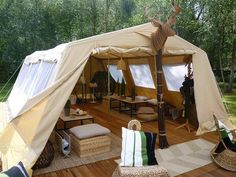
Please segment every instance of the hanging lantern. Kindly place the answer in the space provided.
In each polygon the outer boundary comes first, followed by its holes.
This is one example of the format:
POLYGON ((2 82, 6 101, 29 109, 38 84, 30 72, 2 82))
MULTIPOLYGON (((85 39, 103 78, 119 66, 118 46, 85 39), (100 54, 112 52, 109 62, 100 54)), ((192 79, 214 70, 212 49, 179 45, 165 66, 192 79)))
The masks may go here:
POLYGON ((126 66, 125 61, 121 58, 117 63, 117 69, 120 70, 126 70, 126 66))

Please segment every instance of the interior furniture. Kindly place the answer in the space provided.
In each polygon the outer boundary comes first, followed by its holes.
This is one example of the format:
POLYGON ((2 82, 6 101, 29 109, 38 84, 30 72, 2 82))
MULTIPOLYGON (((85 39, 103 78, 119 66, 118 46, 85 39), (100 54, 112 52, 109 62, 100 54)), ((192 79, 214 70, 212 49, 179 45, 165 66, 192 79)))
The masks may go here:
MULTIPOLYGON (((67 128, 67 124, 73 122, 80 122, 81 125, 83 125, 84 121, 90 120, 93 124, 94 122, 94 117, 88 114, 82 115, 75 115, 75 114, 68 116, 63 115, 65 114, 61 114, 59 119, 63 122, 63 130, 66 130, 67 128)), ((56 125, 56 130, 61 130, 57 128, 57 127, 56 125)))
POLYGON ((152 107, 141 106, 143 107, 139 107, 137 113, 137 118, 142 120, 143 121, 149 121, 156 120, 158 116, 158 115, 154 110, 152 107))
POLYGON ((95 98, 95 88, 97 88, 97 84, 95 83, 91 83, 90 82, 89 87, 92 88, 92 101, 89 103, 96 103, 95 98))
POLYGON ((121 112, 129 112, 131 118, 135 112, 136 114, 137 109, 137 105, 144 104, 148 101, 140 99, 131 100, 133 99, 130 97, 124 97, 124 98, 121 96, 112 95, 111 97, 110 95, 110 109, 114 108, 118 108, 117 107, 112 107, 112 102, 117 102, 118 100, 119 105, 118 109, 120 113, 121 112))
MULTIPOLYGON (((134 167, 126 167, 120 166, 118 165, 114 172, 113 171, 112 177, 169 177, 168 170, 163 167, 162 167, 159 165, 142 166, 134 167)), ((135 130, 141 130, 141 125, 139 121, 135 120, 131 120, 128 124, 128 129, 135 130)))
MULTIPOLYGON (((214 117, 216 127, 219 137, 219 142, 211 151, 211 156, 215 163, 222 167, 222 168, 226 169, 230 171, 236 171, 236 141, 234 140, 230 140, 229 136, 227 134, 231 132, 227 132, 225 128, 221 128, 219 125, 219 123, 216 117, 214 117)), ((235 131, 234 129, 233 131, 235 131)))
POLYGON ((52 143, 49 141, 47 141, 46 145, 43 150, 36 162, 32 168, 32 169, 36 170, 34 169, 44 168, 50 166, 50 165, 54 158, 54 149, 52 143))
POLYGON ((67 133, 63 130, 59 131, 56 131, 55 135, 56 143, 58 144, 60 152, 64 155, 67 156, 70 154, 71 150, 71 139, 68 133, 67 133))
POLYGON ((110 151, 111 147, 111 140, 109 136, 108 135, 110 132, 110 130, 98 124, 87 124, 85 125, 77 126, 72 128, 69 130, 71 139, 72 148, 75 153, 80 157, 83 157, 95 155, 103 153, 110 151))

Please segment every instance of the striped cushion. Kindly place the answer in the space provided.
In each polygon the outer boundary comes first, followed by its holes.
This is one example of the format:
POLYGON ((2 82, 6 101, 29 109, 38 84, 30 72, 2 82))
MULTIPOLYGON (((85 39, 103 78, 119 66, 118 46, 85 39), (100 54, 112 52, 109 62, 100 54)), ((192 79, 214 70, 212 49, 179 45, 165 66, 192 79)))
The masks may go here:
POLYGON ((153 165, 157 165, 157 162, 155 156, 155 151, 154 153, 155 148, 156 138, 157 134, 153 133, 142 132, 140 131, 130 130, 122 127, 122 144, 121 161, 120 166, 140 166, 153 165))
POLYGON ((26 171, 22 162, 19 162, 18 165, 12 167, 6 171, 0 173, 0 177, 29 177, 29 176, 26 171))

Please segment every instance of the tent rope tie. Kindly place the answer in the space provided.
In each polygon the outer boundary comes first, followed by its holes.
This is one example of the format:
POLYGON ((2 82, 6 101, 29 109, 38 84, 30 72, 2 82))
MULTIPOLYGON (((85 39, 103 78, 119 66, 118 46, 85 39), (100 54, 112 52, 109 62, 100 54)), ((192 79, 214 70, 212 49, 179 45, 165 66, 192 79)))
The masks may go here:
POLYGON ((166 134, 167 136, 166 131, 159 131, 159 136, 166 136, 166 134))
MULTIPOLYGON (((21 67, 24 61, 25 60, 23 60, 14 72, 8 80, 1 89, 0 91, 0 95, 2 93, 5 88, 11 80, 21 67)), ((7 96, 10 92, 12 90, 13 86, 11 86, 11 87, 8 91, 2 98, 0 101, 2 102, 7 96)))

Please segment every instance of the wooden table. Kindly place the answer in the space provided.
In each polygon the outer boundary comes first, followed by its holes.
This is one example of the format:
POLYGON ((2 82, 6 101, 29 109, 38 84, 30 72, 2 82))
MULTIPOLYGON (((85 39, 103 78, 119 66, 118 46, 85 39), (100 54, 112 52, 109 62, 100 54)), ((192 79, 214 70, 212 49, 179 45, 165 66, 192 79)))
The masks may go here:
POLYGON ((112 107, 112 102, 114 101, 118 101, 119 103, 119 112, 130 111, 130 115, 132 118, 133 114, 133 110, 136 111, 137 109, 137 104, 141 104, 146 103, 148 102, 145 100, 138 99, 132 100, 130 97, 123 98, 119 96, 111 96, 110 99, 110 106, 111 110, 113 108, 118 108, 116 107, 112 107), (128 109, 121 109, 123 108, 123 104, 125 108, 126 108, 127 105, 130 108, 128 109))
MULTIPOLYGON (((91 120, 94 124, 94 117, 88 114, 82 115, 76 115, 64 116, 64 114, 61 114, 60 116, 60 120, 62 120, 64 126, 64 130, 65 130, 67 129, 66 124, 70 122, 73 122, 80 121, 80 124, 83 125, 83 121, 87 120, 91 120)), ((58 130, 60 129, 55 128, 58 130)))

